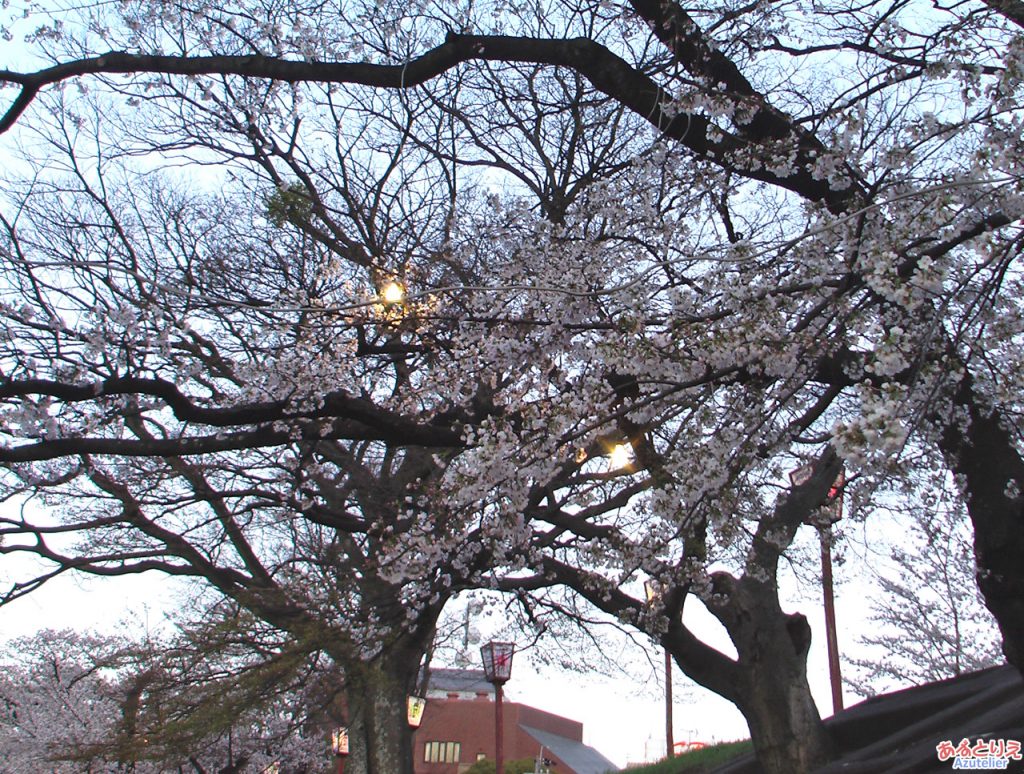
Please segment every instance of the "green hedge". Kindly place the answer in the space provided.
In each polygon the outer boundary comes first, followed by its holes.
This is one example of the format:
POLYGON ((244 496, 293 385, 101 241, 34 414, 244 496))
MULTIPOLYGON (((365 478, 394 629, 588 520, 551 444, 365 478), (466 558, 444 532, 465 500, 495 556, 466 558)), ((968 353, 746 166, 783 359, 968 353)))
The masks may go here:
MULTIPOLYGON (((534 771, 535 761, 531 758, 506 761, 504 765, 505 774, 530 774, 534 771)), ((488 759, 482 759, 473 764, 464 774, 496 774, 496 765, 494 760, 488 759)))

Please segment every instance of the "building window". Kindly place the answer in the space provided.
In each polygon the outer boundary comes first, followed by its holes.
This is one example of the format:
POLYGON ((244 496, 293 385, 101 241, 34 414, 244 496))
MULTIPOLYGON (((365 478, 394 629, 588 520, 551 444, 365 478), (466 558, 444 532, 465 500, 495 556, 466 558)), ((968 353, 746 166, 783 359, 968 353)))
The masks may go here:
POLYGON ((433 741, 425 743, 424 761, 428 763, 458 763, 460 759, 461 745, 459 742, 448 742, 433 741))

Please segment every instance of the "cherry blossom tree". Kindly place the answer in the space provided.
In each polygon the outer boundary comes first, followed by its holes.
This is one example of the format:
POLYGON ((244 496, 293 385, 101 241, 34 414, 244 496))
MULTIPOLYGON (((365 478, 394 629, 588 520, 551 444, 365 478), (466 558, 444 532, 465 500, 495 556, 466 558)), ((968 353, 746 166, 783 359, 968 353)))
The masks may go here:
POLYGON ((274 680, 253 679, 253 630, 247 631, 245 660, 224 650, 224 639, 204 626, 205 674, 199 676, 195 659, 182 657, 189 647, 187 631, 170 642, 140 643, 114 637, 48 630, 7 643, 2 654, 4 670, 0 690, 3 712, 0 718, 0 748, 7 771, 39 771, 44 766, 53 773, 134 771, 143 774, 168 771, 223 772, 262 771, 277 760, 284 772, 320 772, 329 768, 322 727, 305 734, 296 724, 295 707, 300 713, 317 705, 300 697, 310 686, 287 686, 287 690, 266 691, 274 680), (225 676, 243 674, 264 687, 260 698, 225 676), (219 705, 214 715, 203 707, 205 700, 219 705), (159 652, 140 662, 141 655, 159 645, 159 652), (215 683, 222 692, 215 700, 208 688, 215 683))
MULTIPOLYGON (((6 596, 12 600, 68 569, 112 577, 151 570, 200 579, 291 639, 291 651, 323 655, 336 664, 350 698, 337 704, 333 721, 379 742, 353 755, 393 756, 367 764, 368 771, 400 771, 394 756, 410 741, 403 710, 451 582, 442 577, 443 562, 429 564, 415 584, 399 568, 413 567, 429 497, 407 504, 446 464, 426 443, 407 453, 388 447, 406 421, 365 396, 383 390, 402 393, 378 363, 390 354, 371 355, 365 382, 345 367, 347 342, 323 340, 311 332, 323 322, 299 312, 261 321, 259 294, 325 293, 350 279, 332 273, 327 255, 298 245, 268 222, 270 243, 256 246, 257 225, 234 220, 222 202, 187 200, 138 184, 134 201, 97 195, 95 209, 59 212, 66 189, 56 188, 25 207, 46 206, 62 228, 85 216, 96 225, 79 245, 51 231, 9 226, 10 245, 26 259, 7 276, 11 295, 28 297, 34 284, 39 293, 14 311, 12 325, 62 320, 40 346, 69 354, 63 362, 38 352, 43 380, 61 392, 59 378, 102 384, 100 401, 71 399, 70 413, 52 419, 92 437, 58 465, 14 465, 10 495, 40 493, 46 502, 3 520, 4 553, 28 551, 49 562, 53 572, 19 582, 6 596), (230 394, 239 402, 224 415, 205 401, 230 394), (217 299, 191 300, 196 284, 217 287, 217 299), (69 267, 63 276, 49 273, 50 261, 69 267), (188 397, 179 389, 192 377, 197 392, 188 397), (232 259, 217 267, 217 252, 232 259), (389 712, 388 719, 371 719, 374 712, 389 712)), ((49 415, 46 398, 12 420, 23 426, 49 415)), ((7 353, 31 369, 32 353, 18 343, 7 353)), ((103 170, 96 186, 80 180, 82 194, 113 183, 103 170)), ((433 434, 434 427, 414 421, 408 428, 433 434)), ((439 427, 439 438, 458 439, 449 427, 439 427)), ((57 439, 42 429, 42 444, 57 439)))
POLYGON ((81 771, 66 759, 85 746, 97 743, 117 720, 117 704, 113 697, 117 663, 108 662, 112 643, 70 631, 45 631, 28 641, 8 643, 3 654, 3 668, 0 677, 0 745, 6 771, 38 771, 40 766, 52 766, 52 772, 81 771))
POLYGON ((984 605, 974 581, 975 562, 965 513, 943 498, 931 497, 932 509, 912 508, 907 529, 891 542, 889 569, 878 576, 883 594, 872 601, 872 621, 878 629, 863 634, 857 639, 869 648, 868 655, 851 660, 856 670, 848 681, 857 692, 867 696, 896 688, 955 677, 1002 663, 997 626, 984 605))
MULTIPOLYGON (((209 133, 238 107, 225 91, 173 146, 219 155, 234 175, 251 174, 233 198, 186 192, 149 172, 145 178, 119 160, 134 140, 128 132, 100 156, 88 155, 89 127, 56 107, 48 136, 63 137, 60 171, 40 167, 32 182, 12 182, 12 217, 6 219, 9 366, 51 397, 11 402, 10 426, 37 436, 40 452, 10 463, 7 497, 36 497, 42 510, 27 508, 0 524, 4 553, 28 552, 49 563, 53 571, 15 584, 6 597, 12 600, 67 570, 112 576, 155 570, 201 580, 287 639, 289 651, 332 661, 340 697, 324 711, 353 735, 352 768, 391 773, 412 766, 404 698, 413 690, 444 604, 459 588, 484 583, 482 572, 521 561, 521 552, 492 513, 481 520, 473 488, 460 500, 451 491, 472 478, 472 463, 455 459, 466 445, 462 428, 505 412, 495 396, 513 381, 485 370, 488 350, 447 361, 467 312, 464 298, 387 299, 391 285, 473 283, 479 272, 463 232, 485 200, 470 191, 456 202, 435 154, 395 154, 380 167, 358 126, 344 151, 318 142, 315 130, 302 154, 275 141, 276 125, 230 124, 217 141, 209 133), (76 439, 54 457, 51 442, 67 431, 76 439), (334 156, 333 176, 318 172, 323 152, 334 156), (44 339, 36 334, 41 319, 52 333, 44 339), (54 397, 69 408, 51 415, 54 397), (455 222, 456 203, 467 223, 455 222)), ((469 319, 477 337, 496 321, 469 319)), ((21 379, 6 381, 14 399, 21 379)), ((530 213, 508 213, 512 224, 530 213)))
POLYGON ((813 521, 843 459, 853 495, 905 474, 920 456, 954 474, 973 522, 980 588, 1001 629, 1006 657, 1020 668, 1024 636, 1021 511, 1019 217, 1020 16, 1011 4, 680 4, 637 0, 624 3, 371 4, 340 16, 320 7, 126 3, 47 21, 31 38, 50 65, 0 73, 15 90, 0 130, 16 126, 71 158, 58 177, 40 155, 32 180, 15 185, 5 221, 4 449, 8 496, 41 493, 61 512, 54 522, 26 516, 3 521, 4 551, 31 551, 66 569, 114 575, 151 568, 199 577, 274 627, 323 644, 360 697, 387 683, 384 720, 366 718, 357 737, 391 750, 366 771, 396 770, 403 744, 371 729, 402 729, 401 705, 446 598, 464 586, 536 592, 566 584, 594 605, 658 637, 686 672, 744 708, 761 761, 771 771, 806 771, 828 758, 829 744, 806 686, 807 621, 781 608, 775 573, 801 524, 813 521), (125 160, 219 168, 224 193, 213 198, 142 185, 125 160), (692 594, 722 621, 737 647, 735 659, 703 646, 679 619, 692 594), (788 469, 815 459, 810 481, 785 487, 788 469), (619 443, 632 461, 609 470, 604 457, 619 443), (661 588, 654 605, 638 589, 646 577, 661 588), (405 286, 405 300, 385 300, 390 280, 405 286))

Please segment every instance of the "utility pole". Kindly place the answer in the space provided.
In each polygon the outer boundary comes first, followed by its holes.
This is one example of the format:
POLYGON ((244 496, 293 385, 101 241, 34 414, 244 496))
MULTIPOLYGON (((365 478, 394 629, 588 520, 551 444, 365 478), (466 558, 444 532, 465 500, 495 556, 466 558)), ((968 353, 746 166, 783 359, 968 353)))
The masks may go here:
MULTIPOLYGON (((842 519, 845 476, 842 468, 829 491, 825 503, 817 514, 811 515, 806 523, 816 526, 819 535, 822 571, 822 587, 829 674, 832 696, 833 714, 838 713, 844 709, 834 596, 831 547, 832 525, 842 519)), ((804 465, 790 473, 790 481, 795 486, 805 483, 813 473, 813 466, 804 465)))
POLYGON ((666 646, 665 651, 665 678, 666 724, 666 755, 670 758, 674 756, 673 710, 672 661, 670 652, 666 646))

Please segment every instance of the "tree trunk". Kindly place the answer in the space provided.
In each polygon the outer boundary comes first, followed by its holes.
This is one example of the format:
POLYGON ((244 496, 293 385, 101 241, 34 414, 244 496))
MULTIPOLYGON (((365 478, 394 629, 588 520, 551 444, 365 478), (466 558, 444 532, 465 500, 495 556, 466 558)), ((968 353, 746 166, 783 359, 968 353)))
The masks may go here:
POLYGON ((738 584, 730 599, 727 628, 738 653, 738 686, 736 702, 748 722, 755 751, 764 770, 770 774, 804 774, 828 762, 831 755, 831 743, 812 696, 807 678, 807 657, 811 640, 811 630, 804 615, 782 613, 773 585, 744 578, 738 584))
POLYGON ((346 774, 413 774, 412 736, 407 723, 407 699, 415 680, 418 661, 411 663, 412 673, 408 668, 386 670, 379 667, 366 667, 350 678, 348 693, 350 752, 345 764, 346 774))
POLYGON ((762 653, 763 667, 753 668, 748 677, 739 706, 747 720, 756 754, 764 770, 770 774, 804 774, 826 763, 830 757, 830 742, 811 694, 806 675, 805 658, 796 659, 762 653), (795 662, 804 662, 802 667, 795 662))
POLYGON ((1024 462, 1010 434, 1001 423, 999 412, 982 409, 969 374, 961 382, 954 397, 954 405, 960 410, 945 422, 940 439, 940 446, 952 471, 962 477, 968 510, 974 529, 978 584, 988 607, 997 621, 1003 637, 1003 650, 1008 662, 1024 674, 1024 561, 1024 470, 1024 462))

